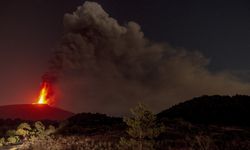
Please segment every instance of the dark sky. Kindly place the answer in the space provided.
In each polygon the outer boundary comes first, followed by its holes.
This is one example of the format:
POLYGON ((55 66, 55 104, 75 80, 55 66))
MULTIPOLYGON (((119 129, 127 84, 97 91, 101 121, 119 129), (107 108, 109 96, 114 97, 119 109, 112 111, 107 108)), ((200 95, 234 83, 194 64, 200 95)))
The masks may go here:
MULTIPOLYGON (((250 3, 246 0, 220 0, 218 1, 208 0, 112 0, 97 0, 109 14, 118 20, 120 24, 125 24, 129 21, 132 20, 140 24, 146 37, 154 41, 165 42, 177 47, 183 47, 189 50, 197 50, 203 53, 210 61, 208 68, 213 72, 227 70, 238 74, 247 80, 248 76, 250 60, 249 58, 250 40, 250 3)), ((85 2, 82 0, 3 0, 0 3, 0 68, 1 72, 0 85, 0 104, 27 103, 33 102, 37 94, 42 75, 47 68, 52 49, 60 39, 63 33, 63 26, 62 21, 65 13, 71 13, 77 7, 85 2)))

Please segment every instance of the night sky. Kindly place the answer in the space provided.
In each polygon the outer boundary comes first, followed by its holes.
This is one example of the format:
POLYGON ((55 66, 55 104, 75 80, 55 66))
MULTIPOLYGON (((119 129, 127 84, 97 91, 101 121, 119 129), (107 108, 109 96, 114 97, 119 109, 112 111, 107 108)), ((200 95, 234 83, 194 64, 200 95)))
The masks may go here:
MULTIPOLYGON (((110 16, 118 21, 120 25, 125 25, 130 21, 134 21, 138 23, 146 38, 156 42, 167 43, 175 48, 182 48, 189 52, 198 51, 203 54, 205 58, 209 59, 209 64, 204 67, 212 74, 224 71, 230 72, 233 75, 239 77, 242 83, 249 81, 249 67, 250 61, 249 56, 250 43, 250 3, 246 0, 239 0, 235 1, 225 0, 216 1, 210 0, 136 0, 96 0, 110 16)), ((76 8, 85 2, 82 0, 12 0, 4 0, 0 2, 0 66, 1 72, 0 77, 0 105, 26 103, 32 103, 37 96, 42 76, 49 66, 48 62, 52 56, 53 50, 60 41, 64 33, 63 18, 65 13, 72 13, 76 8)), ((83 107, 62 93, 71 92, 73 91, 68 89, 60 92, 62 101, 56 105, 76 112, 85 111, 96 111, 112 113, 116 114, 116 110, 99 109, 104 101, 99 103, 95 102, 83 107), (92 109, 92 105, 98 105, 98 107, 92 109)), ((159 111, 159 108, 167 108, 175 102, 167 103, 159 103, 166 106, 156 107, 155 111, 159 111)), ((185 100, 181 98, 191 98, 191 94, 180 98, 177 102, 185 100)), ((201 91, 199 94, 194 93, 192 96, 199 96, 203 94, 201 91)), ((84 93, 80 99, 84 99, 84 93)), ((86 103, 82 102, 79 104, 83 105, 86 103)))

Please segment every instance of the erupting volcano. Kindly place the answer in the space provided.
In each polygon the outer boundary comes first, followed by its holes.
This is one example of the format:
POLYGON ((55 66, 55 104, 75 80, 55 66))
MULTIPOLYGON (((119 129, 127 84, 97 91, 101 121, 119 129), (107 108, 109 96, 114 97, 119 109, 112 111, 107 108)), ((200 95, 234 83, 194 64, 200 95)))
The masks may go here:
MULTIPOLYGON (((36 100, 37 101, 32 104, 18 104, 12 105, 0 106, 0 119, 12 119, 31 120, 64 120, 74 115, 74 113, 55 107, 50 106, 53 104, 55 97, 54 91, 53 82, 50 82, 49 78, 43 78, 43 79, 39 93, 39 94, 36 100)), ((49 76, 44 76, 47 77, 49 76)))
POLYGON ((49 83, 45 82, 43 82, 41 86, 41 88, 37 102, 34 104, 51 104, 53 101, 53 92, 54 94, 52 87, 53 86, 49 83))
POLYGON ((74 113, 58 108, 50 106, 53 104, 54 98, 54 93, 52 83, 44 81, 43 81, 41 85, 41 89, 40 90, 39 95, 35 103, 31 104, 18 104, 14 105, 0 106, 0 119, 13 119, 32 120, 64 120, 74 115, 74 113))

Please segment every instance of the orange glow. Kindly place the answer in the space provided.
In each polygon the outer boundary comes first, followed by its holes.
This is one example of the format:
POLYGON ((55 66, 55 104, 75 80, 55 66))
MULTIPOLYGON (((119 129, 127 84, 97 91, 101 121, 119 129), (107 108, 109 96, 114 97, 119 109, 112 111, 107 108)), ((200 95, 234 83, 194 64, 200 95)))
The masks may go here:
POLYGON ((39 95, 37 102, 34 104, 49 104, 50 102, 50 95, 49 97, 51 88, 50 85, 48 83, 44 82, 43 84, 42 82, 42 85, 39 95))

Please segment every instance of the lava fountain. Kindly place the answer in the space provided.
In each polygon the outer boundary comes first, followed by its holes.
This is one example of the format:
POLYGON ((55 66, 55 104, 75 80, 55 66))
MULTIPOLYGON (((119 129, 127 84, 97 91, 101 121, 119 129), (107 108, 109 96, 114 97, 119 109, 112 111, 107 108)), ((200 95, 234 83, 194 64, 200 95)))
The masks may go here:
POLYGON ((53 100, 53 94, 52 85, 50 83, 44 82, 41 84, 41 87, 37 101, 33 104, 52 104, 53 100))

